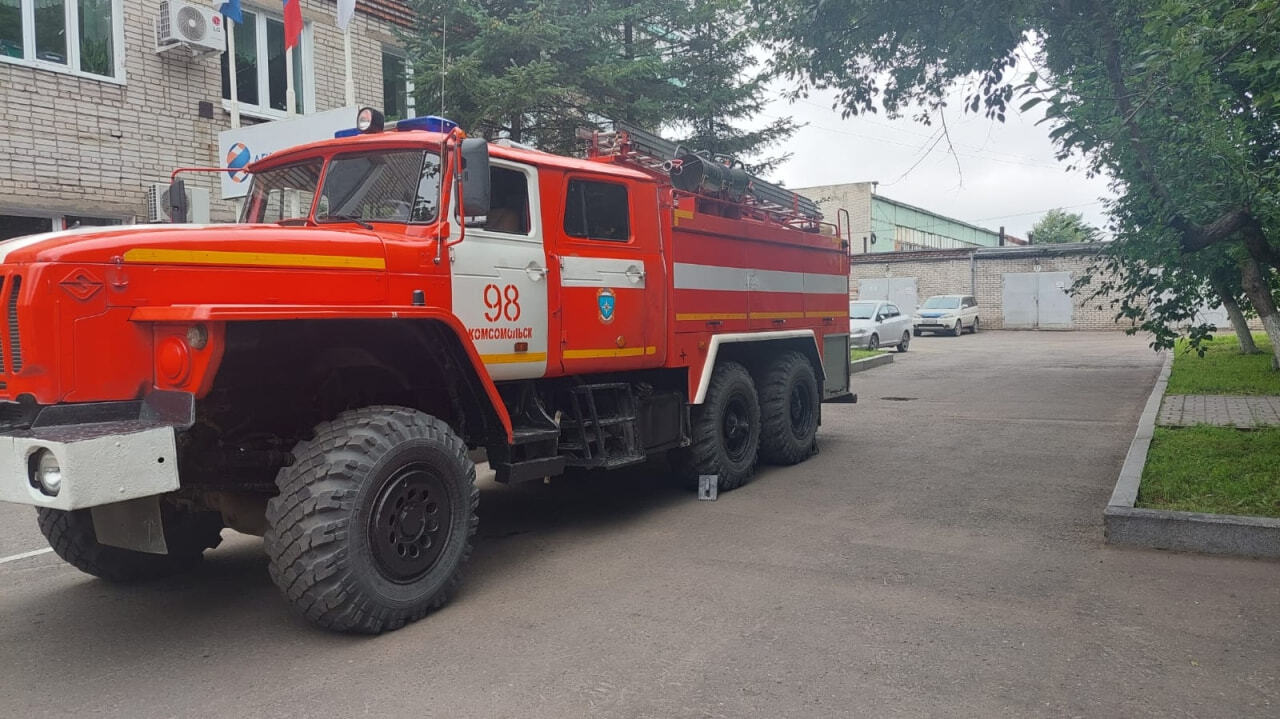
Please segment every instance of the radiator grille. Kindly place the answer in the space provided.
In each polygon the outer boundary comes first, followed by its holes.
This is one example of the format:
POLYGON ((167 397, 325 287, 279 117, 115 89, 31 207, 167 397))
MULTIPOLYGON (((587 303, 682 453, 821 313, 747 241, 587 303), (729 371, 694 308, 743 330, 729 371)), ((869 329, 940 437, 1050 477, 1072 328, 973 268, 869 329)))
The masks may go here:
MULTIPOLYGON (((23 364, 19 323, 18 304, 22 277, 14 274, 9 281, 9 288, 5 301, 6 305, 7 337, 7 352, 11 372, 16 374, 21 371, 23 364)), ((3 356, 0 354, 0 366, 3 366, 3 356)), ((0 283, 0 291, 4 285, 0 283)))

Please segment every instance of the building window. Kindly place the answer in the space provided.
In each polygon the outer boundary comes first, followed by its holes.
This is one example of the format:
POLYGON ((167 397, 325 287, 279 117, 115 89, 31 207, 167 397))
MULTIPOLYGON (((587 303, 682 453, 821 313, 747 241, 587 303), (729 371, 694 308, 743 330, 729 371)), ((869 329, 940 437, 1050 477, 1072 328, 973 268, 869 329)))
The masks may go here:
POLYGON ((41 215, 7 214, 0 210, 0 241, 27 235, 88 226, 122 225, 124 220, 120 218, 64 215, 41 215))
POLYGON ((47 69, 81 75, 118 80, 123 79, 119 49, 124 41, 119 0, 0 0, 0 60, 23 63, 47 69))
POLYGON ((412 94, 413 90, 412 76, 406 58, 392 51, 384 50, 381 55, 383 90, 383 111, 387 120, 395 120, 415 117, 412 94))
MULTIPOLYGON (((287 110, 285 69, 284 28, 282 19, 258 11, 242 10, 243 21, 234 27, 235 39, 237 93, 243 112, 277 118, 287 110)), ((297 113, 304 114, 311 110, 309 76, 303 69, 309 66, 304 60, 310 52, 310 24, 306 22, 299 43, 293 49, 293 78, 297 113)), ((229 66, 227 52, 221 55, 222 99, 230 101, 229 66)))
POLYGON ((625 242, 629 240, 629 217, 627 188, 623 185, 611 183, 571 179, 567 190, 564 230, 567 235, 579 238, 625 242))

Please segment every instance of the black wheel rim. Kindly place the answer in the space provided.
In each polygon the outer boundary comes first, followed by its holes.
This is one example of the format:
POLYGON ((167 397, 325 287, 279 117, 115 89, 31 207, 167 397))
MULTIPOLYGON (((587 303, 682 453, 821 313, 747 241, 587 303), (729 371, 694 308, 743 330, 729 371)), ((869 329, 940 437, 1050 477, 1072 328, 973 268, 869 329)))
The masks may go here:
POLYGON ((369 540, 379 572, 389 580, 400 583, 409 583, 422 577, 433 568, 448 542, 452 521, 452 502, 442 479, 425 464, 412 463, 399 468, 383 486, 375 500, 368 527, 369 540))
POLYGON ((807 433, 807 426, 813 410, 813 398, 804 383, 798 381, 792 388, 790 395, 789 408, 792 432, 797 437, 803 438, 807 433))
POLYGON ((740 395, 735 394, 727 403, 722 423, 722 435, 725 451, 732 462, 738 463, 745 459, 750 443, 752 429, 749 409, 747 400, 740 395))

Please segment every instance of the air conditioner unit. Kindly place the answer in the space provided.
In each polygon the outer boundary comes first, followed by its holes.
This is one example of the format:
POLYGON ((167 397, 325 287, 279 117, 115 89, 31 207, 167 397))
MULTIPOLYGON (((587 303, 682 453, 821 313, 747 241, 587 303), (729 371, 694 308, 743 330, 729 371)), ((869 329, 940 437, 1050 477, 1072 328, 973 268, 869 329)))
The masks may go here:
MULTIPOLYGON (((166 223, 171 221, 170 212, 169 190, 170 186, 165 183, 154 183, 149 186, 147 196, 148 212, 148 222, 155 223, 166 223)), ((210 194, 208 189, 188 186, 186 190, 188 210, 187 223, 207 224, 210 220, 210 194)))
POLYGON ((225 51, 225 31, 221 14, 214 8, 178 0, 163 0, 160 4, 159 13, 156 19, 156 51, 161 53, 176 50, 190 52, 193 56, 225 51))

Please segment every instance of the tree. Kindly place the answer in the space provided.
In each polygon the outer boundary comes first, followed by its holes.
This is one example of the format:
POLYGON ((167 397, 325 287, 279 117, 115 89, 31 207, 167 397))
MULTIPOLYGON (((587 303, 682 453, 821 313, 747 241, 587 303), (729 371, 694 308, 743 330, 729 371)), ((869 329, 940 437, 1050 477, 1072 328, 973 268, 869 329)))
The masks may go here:
MULTIPOLYGON (((1118 286, 1128 293, 1119 310, 1152 326, 1143 304, 1169 316, 1187 314, 1209 278, 1195 270, 1204 252, 1230 267, 1239 288, 1261 320, 1280 362, 1280 321, 1273 287, 1280 256, 1275 245, 1280 224, 1280 0, 996 0, 992 2, 865 0, 825 3, 808 0, 780 0, 761 7, 763 25, 777 53, 777 66, 797 79, 797 93, 812 87, 836 87, 846 113, 875 111, 877 104, 892 113, 915 107, 929 113, 943 106, 945 90, 962 79, 975 82, 965 107, 1001 120, 1017 92, 1027 98, 1021 108, 1043 107, 1062 159, 1083 157, 1086 168, 1113 176, 1118 199, 1110 208, 1117 242, 1108 244, 1106 260, 1125 272, 1118 286), (1143 294, 1157 289, 1148 278, 1160 267, 1173 267, 1156 285, 1183 277, 1169 302, 1143 294), (1018 60, 1035 39, 1035 71, 1018 75, 1018 60)), ((1157 347, 1173 342, 1167 335, 1155 335, 1157 347)))
POLYGON ((471 132, 491 139, 501 135, 554 152, 573 153, 577 129, 598 126, 604 118, 627 119, 642 125, 657 125, 674 102, 673 55, 660 36, 642 29, 656 27, 680 7, 672 0, 615 0, 595 3, 570 0, 417 0, 419 26, 408 43, 415 67, 419 109, 444 107, 444 112, 471 132))
POLYGON ((766 173, 788 157, 758 157, 758 153, 785 140, 797 129, 790 117, 777 118, 757 130, 743 129, 741 122, 756 118, 768 101, 766 89, 774 73, 767 68, 754 67, 752 52, 756 45, 742 0, 692 0, 679 20, 680 32, 677 74, 679 102, 673 107, 669 119, 682 144, 695 151, 703 151, 715 156, 745 158, 755 155, 751 170, 766 173))
MULTIPOLYGON (((756 131, 741 128, 765 105, 769 70, 753 67, 754 36, 748 30, 744 0, 417 0, 419 25, 409 44, 415 67, 419 110, 444 106, 445 113, 469 131, 490 138, 504 136, 554 152, 574 154, 579 129, 605 129, 616 119, 656 131, 665 127, 691 150, 744 158, 787 137, 795 128, 789 119, 777 120, 756 131)), ((760 161, 767 168, 776 162, 776 158, 760 161)))
POLYGON ((1076 242, 1091 242, 1097 240, 1097 229, 1086 223, 1081 213, 1068 213, 1061 209, 1051 209, 1031 229, 1030 236, 1035 244, 1056 244, 1076 242))

